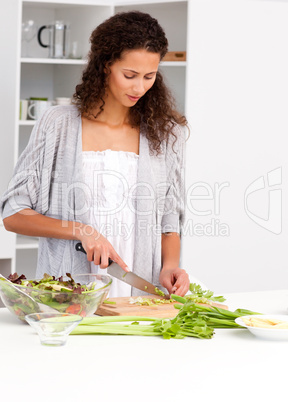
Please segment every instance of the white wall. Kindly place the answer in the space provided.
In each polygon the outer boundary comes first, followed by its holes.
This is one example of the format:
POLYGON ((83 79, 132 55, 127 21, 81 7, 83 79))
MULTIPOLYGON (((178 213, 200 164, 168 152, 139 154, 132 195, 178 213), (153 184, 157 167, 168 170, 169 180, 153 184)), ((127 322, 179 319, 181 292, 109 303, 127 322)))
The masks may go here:
POLYGON ((183 240, 182 266, 216 292, 273 289, 287 288, 288 282, 287 248, 288 242, 287 196, 288 178, 288 30, 288 3, 279 1, 243 0, 191 0, 189 10, 189 41, 188 48, 189 62, 187 99, 189 120, 191 125, 191 136, 187 145, 187 232, 183 240), (214 190, 217 186, 224 189, 217 195, 214 190), (247 204, 245 208, 245 191, 247 204), (254 186, 248 187, 255 181, 254 186))

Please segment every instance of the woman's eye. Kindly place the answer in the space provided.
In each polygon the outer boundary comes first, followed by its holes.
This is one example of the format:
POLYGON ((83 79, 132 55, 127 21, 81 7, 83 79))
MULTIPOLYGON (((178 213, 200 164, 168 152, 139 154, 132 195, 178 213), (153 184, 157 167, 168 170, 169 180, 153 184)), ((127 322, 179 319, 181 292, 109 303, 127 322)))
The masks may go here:
MULTIPOLYGON (((129 76, 125 74, 124 73, 124 77, 127 79, 132 79, 136 77, 134 76, 129 76)), ((149 76, 145 77, 146 80, 150 80, 154 78, 150 76, 148 77, 149 76)))

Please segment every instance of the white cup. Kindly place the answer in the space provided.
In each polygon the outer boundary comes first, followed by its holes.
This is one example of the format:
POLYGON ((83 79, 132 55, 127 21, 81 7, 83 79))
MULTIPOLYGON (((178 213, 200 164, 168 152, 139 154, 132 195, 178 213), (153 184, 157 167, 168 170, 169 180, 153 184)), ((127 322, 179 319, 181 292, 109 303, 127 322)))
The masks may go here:
POLYGON ((65 97, 57 97, 56 100, 56 104, 59 105, 70 105, 71 103, 71 98, 65 97))
POLYGON ((38 100, 40 101, 30 101, 30 105, 28 107, 28 112, 27 110, 28 116, 29 118, 33 120, 38 120, 39 118, 47 108, 51 107, 54 103, 53 101, 44 101, 38 100))
POLYGON ((19 119, 20 120, 27 120, 28 104, 28 100, 22 100, 21 98, 20 102, 19 119))
POLYGON ((71 48, 71 52, 69 56, 70 58, 75 59, 80 59, 82 58, 81 43, 78 41, 73 41, 72 44, 71 48))

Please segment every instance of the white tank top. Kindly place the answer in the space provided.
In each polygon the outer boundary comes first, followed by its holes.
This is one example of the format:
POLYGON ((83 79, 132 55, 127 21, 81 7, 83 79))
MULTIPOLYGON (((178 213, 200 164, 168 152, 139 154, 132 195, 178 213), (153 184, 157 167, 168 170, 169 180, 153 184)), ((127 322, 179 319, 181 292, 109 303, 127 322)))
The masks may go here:
MULTIPOLYGON (((117 253, 127 265, 132 272, 133 270, 133 261, 135 237, 134 233, 135 229, 135 216, 133 194, 133 189, 137 182, 138 161, 139 156, 133 152, 115 151, 109 149, 104 151, 83 151, 83 168, 87 205, 90 209, 90 224, 105 237, 110 242, 117 253)), ((113 282, 109 293, 109 297, 118 297, 131 296, 131 286, 113 277, 113 282)), ((96 273, 106 274, 108 270, 99 268, 92 261, 91 266, 91 272, 96 273)))

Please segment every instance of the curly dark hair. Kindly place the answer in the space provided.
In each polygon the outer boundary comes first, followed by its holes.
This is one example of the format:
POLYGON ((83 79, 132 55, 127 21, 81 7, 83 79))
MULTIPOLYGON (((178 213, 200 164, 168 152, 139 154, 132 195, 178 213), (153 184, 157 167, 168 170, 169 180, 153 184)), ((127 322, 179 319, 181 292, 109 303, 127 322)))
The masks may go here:
MULTIPOLYGON (((90 37, 91 47, 88 57, 88 63, 82 75, 82 82, 76 88, 73 101, 82 115, 90 119, 95 118, 104 110, 105 103, 104 99, 110 67, 115 61, 120 60, 124 51, 143 49, 160 55, 160 60, 164 57, 168 49, 168 42, 164 32, 157 20, 148 14, 136 11, 118 13, 105 21, 94 30, 90 37), (96 116, 92 114, 96 107, 99 111, 96 116)), ((151 151, 161 152, 161 143, 172 135, 176 141, 176 136, 173 132, 173 128, 176 124, 187 125, 186 117, 177 112, 172 94, 165 84, 162 74, 158 71, 153 86, 138 101, 129 111, 129 123, 134 127, 144 126, 145 131, 151 151)))

